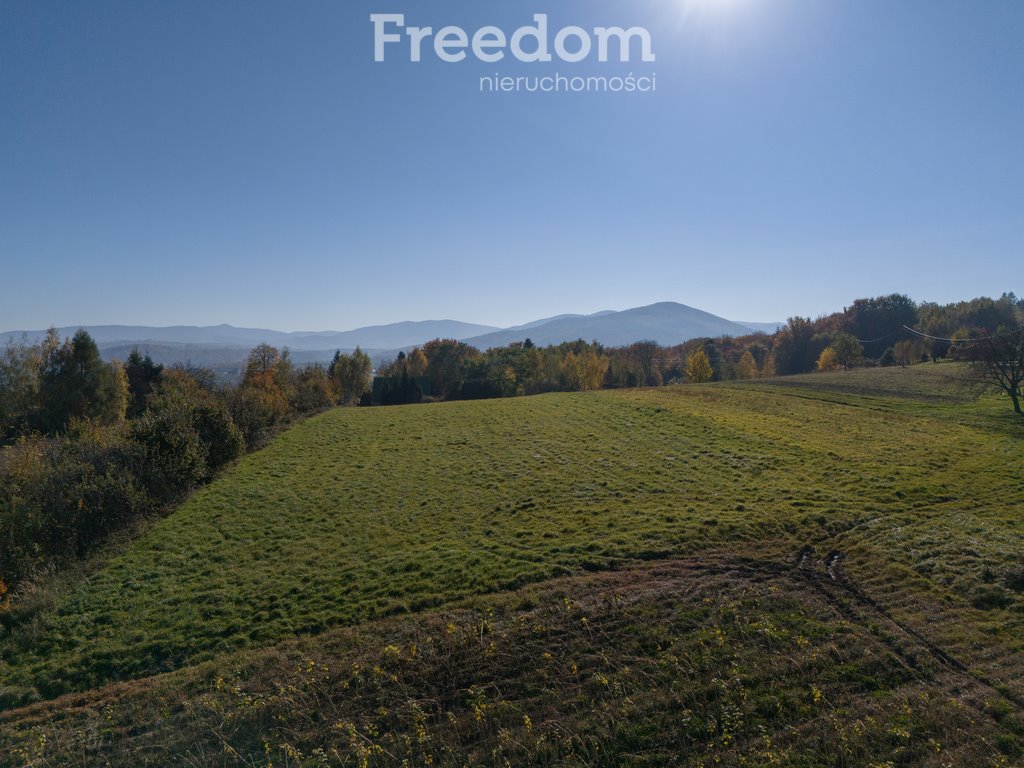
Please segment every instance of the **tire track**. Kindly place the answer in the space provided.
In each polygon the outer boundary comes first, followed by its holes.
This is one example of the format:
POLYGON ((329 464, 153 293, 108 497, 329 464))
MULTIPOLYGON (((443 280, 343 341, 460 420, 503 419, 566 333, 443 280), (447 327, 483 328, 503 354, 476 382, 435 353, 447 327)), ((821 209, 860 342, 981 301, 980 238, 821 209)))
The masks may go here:
MULTIPOLYGON (((1015 705, 1019 712, 1024 712, 1024 696, 1001 687, 904 622, 900 621, 842 572, 842 565, 845 555, 840 551, 832 551, 822 560, 816 560, 813 547, 805 546, 797 553, 793 565, 750 558, 738 558, 734 569, 748 574, 787 579, 808 586, 827 604, 848 621, 868 633, 873 634, 863 613, 867 612, 924 649, 939 666, 984 688, 1015 705)), ((890 638, 878 637, 909 668, 920 670, 920 663, 890 638)))

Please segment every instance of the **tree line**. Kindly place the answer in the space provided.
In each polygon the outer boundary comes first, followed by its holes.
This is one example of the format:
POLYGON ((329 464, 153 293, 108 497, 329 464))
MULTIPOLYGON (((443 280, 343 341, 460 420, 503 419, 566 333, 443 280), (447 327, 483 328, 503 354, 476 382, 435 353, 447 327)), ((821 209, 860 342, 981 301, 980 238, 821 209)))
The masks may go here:
POLYGON ((453 339, 438 339, 400 355, 377 372, 386 382, 388 396, 382 403, 399 404, 431 399, 470 399, 507 397, 557 391, 579 391, 698 382, 751 379, 868 366, 905 366, 948 357, 967 359, 983 350, 976 340, 1024 326, 1024 303, 1012 294, 945 305, 925 303, 919 305, 905 295, 893 295, 858 300, 840 312, 816 318, 794 317, 775 333, 711 339, 705 338, 667 347, 646 340, 615 349, 582 340, 539 348, 529 340, 483 351, 453 339))
POLYGON ((11 596, 11 588, 65 559, 81 557, 111 533, 176 502, 246 451, 259 446, 289 421, 338 405, 356 405, 369 387, 373 367, 368 356, 358 349, 351 355, 337 354, 329 366, 293 366, 288 352, 262 343, 250 352, 241 381, 234 385, 218 382, 212 371, 186 366, 166 368, 134 350, 124 363, 103 361, 94 340, 83 330, 63 341, 52 329, 40 343, 9 343, 0 358, 0 609, 11 596))

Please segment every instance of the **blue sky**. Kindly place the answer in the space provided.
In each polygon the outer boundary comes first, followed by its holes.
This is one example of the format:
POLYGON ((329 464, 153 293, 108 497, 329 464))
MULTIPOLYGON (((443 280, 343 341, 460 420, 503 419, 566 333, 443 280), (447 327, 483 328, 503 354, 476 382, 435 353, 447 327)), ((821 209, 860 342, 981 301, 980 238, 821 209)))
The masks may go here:
POLYGON ((1014 0, 542 0, 491 3, 432 0, 48 2, 44 0, 3 0, 0 4, 0 330, 78 324, 231 324, 293 330, 342 329, 401 320, 450 318, 505 326, 560 312, 594 312, 673 299, 737 320, 773 320, 837 310, 855 298, 898 291, 937 302, 1024 290, 1024 45, 1024 3, 1014 0), (656 63, 526 63, 439 62, 428 49, 419 64, 397 45, 374 63, 372 13, 405 13, 407 25, 517 28, 546 12, 552 27, 645 26, 652 35, 656 63), (481 75, 542 75, 657 75, 654 94, 480 93, 481 75))

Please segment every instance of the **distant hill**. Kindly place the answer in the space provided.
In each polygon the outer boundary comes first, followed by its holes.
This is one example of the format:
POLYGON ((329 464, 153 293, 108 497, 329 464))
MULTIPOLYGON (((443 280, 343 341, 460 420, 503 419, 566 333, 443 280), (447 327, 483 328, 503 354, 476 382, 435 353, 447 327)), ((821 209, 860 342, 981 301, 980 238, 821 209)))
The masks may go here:
MULTIPOLYGON (((125 359, 134 347, 163 364, 186 363, 212 369, 230 379, 239 374, 251 348, 263 342, 279 347, 288 347, 296 364, 329 361, 336 349, 348 354, 358 346, 369 354, 377 366, 393 359, 399 350, 407 350, 436 338, 456 338, 483 349, 529 339, 541 346, 579 339, 596 340, 608 346, 620 346, 648 339, 670 346, 697 337, 739 336, 761 331, 772 333, 781 323, 737 323, 682 304, 665 302, 623 311, 603 311, 588 315, 562 314, 504 329, 452 320, 407 322, 364 327, 348 331, 290 332, 227 325, 158 327, 117 325, 84 326, 97 343, 105 359, 125 359)), ((45 330, 0 332, 0 347, 24 338, 34 343, 45 336, 45 330)), ((75 334, 79 326, 57 328, 62 338, 75 334)))
POLYGON ((99 344, 101 355, 105 360, 117 359, 124 362, 134 349, 138 349, 142 354, 149 355, 154 362, 166 366, 181 364, 210 369, 229 379, 239 376, 244 368, 250 348, 241 346, 224 347, 215 345, 133 342, 129 343, 99 344))
MULTIPOLYGON (((207 344, 185 344, 142 342, 106 343, 99 345, 102 358, 109 360, 117 359, 123 362, 135 348, 152 358, 154 362, 167 366, 182 364, 211 369, 229 381, 240 376, 245 366, 251 346, 222 346, 207 344)), ((291 360, 298 365, 314 363, 328 364, 337 348, 318 350, 291 350, 291 360)), ((376 367, 394 359, 397 351, 366 348, 366 352, 376 367)), ((342 353, 350 353, 355 349, 341 348, 342 353)))
POLYGON ((449 320, 436 321, 408 321, 385 325, 366 327, 344 332, 334 332, 290 334, 291 340, 288 344, 292 349, 321 350, 327 348, 353 349, 357 346, 367 349, 382 349, 395 350, 418 345, 435 338, 458 338, 496 331, 496 327, 449 320))
POLYGON ((783 322, 773 322, 769 323, 757 322, 735 321, 755 332, 760 333, 772 334, 787 324, 783 322))
POLYGON ((510 331, 515 331, 529 329, 545 325, 552 322, 569 319, 576 319, 588 317, 597 317, 610 314, 615 314, 615 312, 610 310, 606 310, 589 315, 575 314, 563 314, 547 318, 540 319, 516 326, 512 326, 501 330, 510 331))
MULTIPOLYGON (((248 349, 263 342, 295 351, 315 351, 356 348, 391 350, 414 346, 434 338, 459 338, 500 330, 496 327, 448 320, 435 321, 403 322, 387 325, 371 326, 343 332, 330 331, 318 332, 283 332, 266 329, 240 328, 228 325, 155 327, 110 325, 84 327, 101 347, 117 344, 140 344, 146 342, 165 344, 211 345, 224 348, 237 347, 248 349)), ((31 343, 45 336, 45 330, 0 332, 0 345, 19 340, 24 334, 31 343)), ((73 335, 80 326, 70 326, 57 329, 62 337, 73 335)))
POLYGON ((672 302, 664 302, 618 312, 605 312, 587 316, 570 316, 553 319, 541 324, 524 326, 464 339, 467 343, 482 349, 506 345, 529 338, 537 345, 543 346, 581 339, 588 341, 595 340, 607 346, 621 346, 644 340, 652 340, 664 346, 675 345, 697 337, 742 336, 754 332, 752 328, 685 305, 672 302))

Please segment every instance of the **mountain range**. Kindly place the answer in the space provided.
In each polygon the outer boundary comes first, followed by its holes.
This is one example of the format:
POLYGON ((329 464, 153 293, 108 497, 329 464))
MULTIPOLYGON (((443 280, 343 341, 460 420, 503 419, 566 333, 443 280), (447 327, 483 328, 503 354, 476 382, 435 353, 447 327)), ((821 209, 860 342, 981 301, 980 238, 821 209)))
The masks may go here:
MULTIPOLYGON (((285 346, 294 351, 321 351, 327 349, 353 349, 357 346, 376 349, 398 349, 417 345, 434 338, 463 338, 501 330, 497 327, 446 320, 441 321, 403 322, 379 326, 370 326, 343 332, 332 331, 312 332, 284 332, 267 329, 241 328, 224 324, 216 326, 182 326, 160 327, 108 325, 96 326, 83 326, 101 347, 120 344, 148 343, 250 348, 262 342, 281 347, 285 346)), ((0 334, 0 343, 21 339, 24 334, 31 343, 44 337, 46 330, 13 331, 0 334)), ((61 337, 73 335, 80 326, 70 326, 57 329, 61 337)))
MULTIPOLYGON (((267 329, 238 328, 230 325, 154 327, 109 325, 83 326, 95 339, 105 358, 124 358, 136 347, 163 364, 186 363, 210 367, 230 376, 242 367, 249 349, 261 342, 289 348, 296 363, 328 361, 336 349, 347 352, 361 346, 378 363, 392 359, 398 353, 436 338, 457 338, 483 350, 528 339, 541 346, 580 339, 597 341, 607 346, 621 346, 647 339, 668 347, 698 337, 737 336, 760 332, 771 333, 783 323, 748 323, 733 321, 679 303, 664 302, 620 311, 605 311, 587 315, 563 314, 508 328, 502 328, 450 320, 407 322, 364 327, 348 331, 284 332, 267 329)), ((45 330, 0 332, 0 346, 25 339, 32 343, 44 337, 45 330)), ((62 337, 73 335, 79 326, 57 328, 62 337)))

